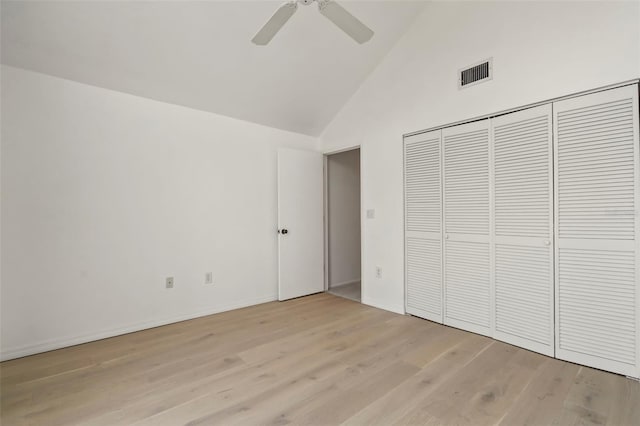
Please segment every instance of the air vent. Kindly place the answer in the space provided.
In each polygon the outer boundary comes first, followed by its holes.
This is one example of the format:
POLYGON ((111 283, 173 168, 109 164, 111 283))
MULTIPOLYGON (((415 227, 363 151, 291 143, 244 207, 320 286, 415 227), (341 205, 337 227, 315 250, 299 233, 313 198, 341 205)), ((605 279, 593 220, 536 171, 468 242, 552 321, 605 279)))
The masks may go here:
POLYGON ((492 78, 492 60, 491 58, 466 68, 459 71, 458 87, 463 88, 486 81, 491 80, 492 78))

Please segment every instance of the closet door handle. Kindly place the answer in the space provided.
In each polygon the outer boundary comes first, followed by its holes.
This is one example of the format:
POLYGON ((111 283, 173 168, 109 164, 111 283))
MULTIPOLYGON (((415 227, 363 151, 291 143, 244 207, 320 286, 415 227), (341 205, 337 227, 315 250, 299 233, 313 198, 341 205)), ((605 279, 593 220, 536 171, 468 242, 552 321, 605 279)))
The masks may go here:
POLYGON ((550 240, 545 240, 544 242, 545 246, 550 246, 550 240))

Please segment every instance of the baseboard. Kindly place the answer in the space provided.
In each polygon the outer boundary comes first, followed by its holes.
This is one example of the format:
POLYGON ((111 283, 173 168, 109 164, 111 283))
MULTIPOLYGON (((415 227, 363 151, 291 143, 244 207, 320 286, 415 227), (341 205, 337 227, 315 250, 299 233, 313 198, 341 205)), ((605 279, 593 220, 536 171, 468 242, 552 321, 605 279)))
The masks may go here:
POLYGON ((196 318, 246 307, 277 300, 277 294, 248 299, 246 299, 210 309, 168 318, 131 324, 126 326, 102 331, 94 333, 50 340, 15 348, 3 349, 0 353, 0 361, 4 361, 76 345, 121 335, 196 318))
POLYGON ((387 311, 395 313, 402 315, 406 315, 405 309, 403 305, 392 305, 380 303, 377 301, 373 301, 368 298, 367 299, 363 293, 361 303, 369 306, 387 311))
POLYGON ((347 281, 330 285, 329 288, 330 289, 355 283, 362 281, 359 279, 355 279, 353 280, 347 281))

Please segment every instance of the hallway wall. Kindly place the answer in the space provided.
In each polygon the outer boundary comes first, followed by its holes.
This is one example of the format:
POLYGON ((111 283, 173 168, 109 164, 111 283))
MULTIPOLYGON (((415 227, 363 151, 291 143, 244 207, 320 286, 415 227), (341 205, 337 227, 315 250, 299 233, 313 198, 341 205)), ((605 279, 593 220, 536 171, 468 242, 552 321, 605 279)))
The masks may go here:
POLYGON ((329 287, 337 286, 351 282, 360 280, 361 270, 360 236, 360 149, 329 155, 327 167, 328 173, 329 263, 329 287))

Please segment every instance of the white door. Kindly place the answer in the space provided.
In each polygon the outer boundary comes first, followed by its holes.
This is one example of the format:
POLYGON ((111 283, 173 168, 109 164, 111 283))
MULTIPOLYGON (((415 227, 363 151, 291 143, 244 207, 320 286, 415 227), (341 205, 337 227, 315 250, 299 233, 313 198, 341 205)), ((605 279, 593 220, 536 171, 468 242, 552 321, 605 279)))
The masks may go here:
POLYGON ((323 155, 317 152, 287 149, 279 149, 278 154, 278 235, 279 265, 279 300, 285 300, 324 291, 323 185, 323 155))
POLYGON ((554 103, 556 198, 556 354, 559 358, 635 377, 640 376, 640 290, 638 272, 639 192, 639 136, 638 85, 633 85, 554 103))
POLYGON ((405 138, 405 227, 406 313, 442 323, 442 237, 441 216, 442 212, 441 191, 441 131, 439 130, 405 138))
POLYGON ((444 149, 444 231, 445 235, 444 252, 444 287, 445 295, 444 324, 486 335, 492 336, 492 311, 490 221, 489 130, 489 119, 476 122, 443 129, 442 134, 444 149))
POLYGON ((493 204, 495 253, 494 258, 494 288, 495 338, 554 357, 554 339, 553 234, 552 105, 548 104, 541 106, 500 116, 492 120, 494 200, 493 204))

